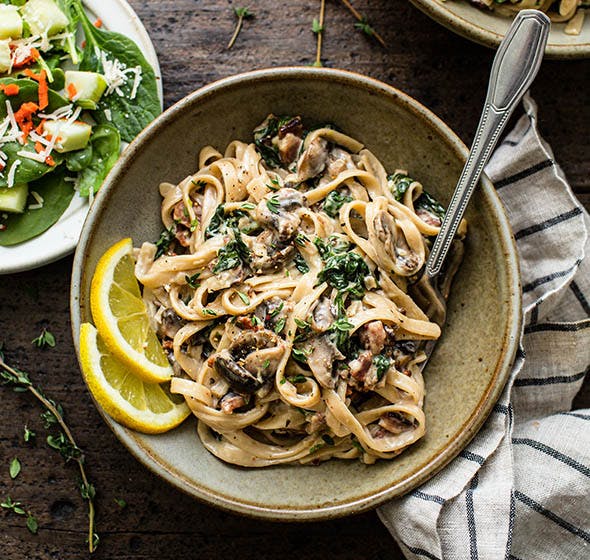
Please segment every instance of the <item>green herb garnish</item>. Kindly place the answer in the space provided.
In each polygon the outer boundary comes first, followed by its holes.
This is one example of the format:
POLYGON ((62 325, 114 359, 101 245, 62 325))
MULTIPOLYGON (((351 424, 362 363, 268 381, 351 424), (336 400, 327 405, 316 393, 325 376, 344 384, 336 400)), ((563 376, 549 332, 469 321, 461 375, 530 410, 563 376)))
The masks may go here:
POLYGON ((56 343, 54 335, 50 331, 43 327, 41 334, 36 338, 31 341, 34 345, 40 348, 51 347, 55 347, 56 343))

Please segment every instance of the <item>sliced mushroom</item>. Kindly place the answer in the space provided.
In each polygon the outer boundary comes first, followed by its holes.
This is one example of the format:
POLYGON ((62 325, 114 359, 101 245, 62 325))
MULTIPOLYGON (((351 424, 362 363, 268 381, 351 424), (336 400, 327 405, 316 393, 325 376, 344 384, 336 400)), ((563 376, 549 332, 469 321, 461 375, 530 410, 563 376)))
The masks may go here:
POLYGON ((184 324, 187 322, 180 317, 179 317, 172 308, 166 308, 161 315, 161 319, 158 325, 157 333, 161 336, 165 336, 172 339, 184 324))
POLYGON ((393 217, 387 211, 378 211, 374 219, 374 226, 378 239, 383 243, 385 250, 396 263, 402 274, 409 276, 417 272, 422 263, 418 255, 409 247, 403 234, 396 224, 393 217))
POLYGON ((336 318, 332 309, 332 304, 329 298, 323 297, 318 302, 312 314, 312 321, 311 323, 312 329, 318 332, 323 332, 329 329, 336 318))
POLYGON ((267 225, 275 231, 279 242, 286 242, 293 238, 301 221, 300 213, 297 211, 304 207, 304 199, 302 194, 298 191, 291 188, 284 187, 277 192, 268 195, 258 203, 256 214, 256 221, 262 225, 267 225))
POLYGON ((327 173, 331 179, 335 178, 341 173, 349 169, 356 169, 356 167, 349 152, 345 151, 337 146, 330 151, 327 159, 326 168, 327 173))
POLYGON ((299 159, 297 165, 297 178, 299 182, 315 177, 324 171, 328 157, 328 143, 324 138, 316 137, 311 142, 299 159))
POLYGON ((231 386, 239 392, 253 393, 262 388, 275 372, 284 351, 284 346, 280 338, 274 333, 266 329, 255 331, 248 330, 240 333, 228 349, 224 349, 213 358, 213 364, 218 373, 227 379, 231 386))
POLYGON ((308 345, 312 351, 307 358, 307 362, 315 378, 322 387, 329 388, 334 388, 336 383, 336 378, 333 374, 334 368, 334 361, 339 360, 343 360, 345 357, 327 335, 312 338, 308 345))
POLYGON ((406 416, 400 413, 394 412, 388 412, 378 420, 378 425, 391 433, 396 435, 409 430, 414 427, 413 419, 411 420, 406 416))
POLYGON ((251 254, 250 255, 250 266, 255 273, 264 273, 281 268, 295 255, 295 248, 291 245, 278 241, 272 231, 268 230, 260 234, 250 245, 251 254))

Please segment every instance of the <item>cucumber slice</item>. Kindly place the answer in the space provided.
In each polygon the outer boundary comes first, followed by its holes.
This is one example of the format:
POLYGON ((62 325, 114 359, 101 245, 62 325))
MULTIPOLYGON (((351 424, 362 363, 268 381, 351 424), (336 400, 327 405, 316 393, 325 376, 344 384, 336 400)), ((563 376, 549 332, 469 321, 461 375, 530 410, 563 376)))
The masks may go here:
POLYGON ((68 152, 80 149, 85 148, 89 141, 92 130, 92 126, 79 120, 68 125, 66 119, 60 119, 53 121, 48 121, 44 123, 44 132, 54 137, 57 133, 57 139, 54 150, 60 153, 68 152))
MULTIPOLYGON (((9 45, 10 41, 8 40, 0 40, 0 72, 7 72, 10 68, 11 57, 11 53, 9 45)), ((1 12, 0 15, 1 18, 1 12)))
POLYGON ((28 194, 28 183, 19 183, 10 188, 0 188, 0 211, 15 213, 23 213, 25 208, 28 194))
POLYGON ((67 17, 53 0, 29 0, 23 7, 21 11, 23 18, 27 23, 33 35, 41 35, 46 34, 49 36, 54 35, 64 30, 69 22, 67 17))
POLYGON ((22 37, 23 25, 22 19, 18 11, 18 6, 0 4, 0 39, 16 39, 22 37))
POLYGON ((76 92, 74 98, 76 103, 83 108, 92 110, 96 109, 97 104, 107 87, 107 82, 103 75, 94 72, 86 71, 65 71, 65 90, 69 93, 72 88, 76 92))

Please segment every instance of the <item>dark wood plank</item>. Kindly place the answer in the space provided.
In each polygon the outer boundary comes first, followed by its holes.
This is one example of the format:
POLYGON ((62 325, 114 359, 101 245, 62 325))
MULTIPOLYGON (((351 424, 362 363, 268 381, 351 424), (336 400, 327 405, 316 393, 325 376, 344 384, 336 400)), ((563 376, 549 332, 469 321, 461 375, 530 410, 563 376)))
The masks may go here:
MULTIPOLYGON (((202 505, 158 480, 128 454, 102 421, 93 406, 79 374, 71 340, 68 305, 71 257, 38 270, 0 278, 0 327, 9 359, 31 372, 51 396, 64 403, 70 423, 80 444, 86 449, 88 470, 98 489, 98 527, 102 540, 95 558, 118 559, 222 558, 238 551, 242 558, 322 559, 328 557, 342 558, 399 559, 404 557, 374 513, 331 522, 310 524, 279 524, 248 520, 202 505), (57 347, 51 351, 32 348, 31 341, 45 325, 57 336, 57 347), (129 506, 122 511, 114 502, 115 498, 124 498, 129 506)), ((372 75, 405 91, 439 114, 466 142, 470 142, 480 111, 493 52, 456 36, 438 26, 404 0, 354 0, 354 4, 371 20, 389 44, 385 50, 353 28, 353 19, 337 0, 327 2, 324 64, 372 75)), ((311 64, 316 53, 310 20, 317 15, 319 2, 258 0, 249 4, 257 18, 247 22, 233 50, 224 49, 235 23, 230 4, 224 0, 131 0, 154 41, 163 71, 166 107, 210 81, 239 72, 269 66, 311 64)), ((0 498, 9 495, 27 504, 40 520, 39 536, 31 537, 19 519, 0 513, 0 556, 13 560, 36 559, 72 560, 86 557, 84 546, 86 511, 77 491, 76 472, 45 446, 37 408, 28 397, 0 390, 0 498), (21 439, 25 422, 41 435, 36 444, 28 448, 21 439), (24 469, 15 482, 8 477, 8 463, 13 456, 19 456, 24 469)), ((587 85, 583 72, 586 62, 546 62, 532 91, 540 107, 541 129, 587 209, 590 205, 590 180, 587 85)), ((588 390, 580 402, 590 402, 588 390)))

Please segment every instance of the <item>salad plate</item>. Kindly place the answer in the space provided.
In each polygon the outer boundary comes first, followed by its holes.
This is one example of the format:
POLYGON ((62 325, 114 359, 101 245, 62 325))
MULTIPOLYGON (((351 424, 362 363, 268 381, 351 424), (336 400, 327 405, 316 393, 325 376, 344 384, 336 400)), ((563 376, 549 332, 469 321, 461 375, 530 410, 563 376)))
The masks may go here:
MULTIPOLYGON (((0 274, 11 274, 40 267, 55 261, 73 252, 77 244, 83 224, 90 207, 89 199, 75 193, 69 205, 57 222, 38 236, 14 245, 0 246, 0 274)), ((157 93, 161 109, 163 105, 161 74, 155 50, 147 32, 137 15, 125 0, 83 0, 83 6, 91 22, 100 21, 104 29, 120 33, 135 42, 147 61, 153 69, 156 77, 157 93)))

